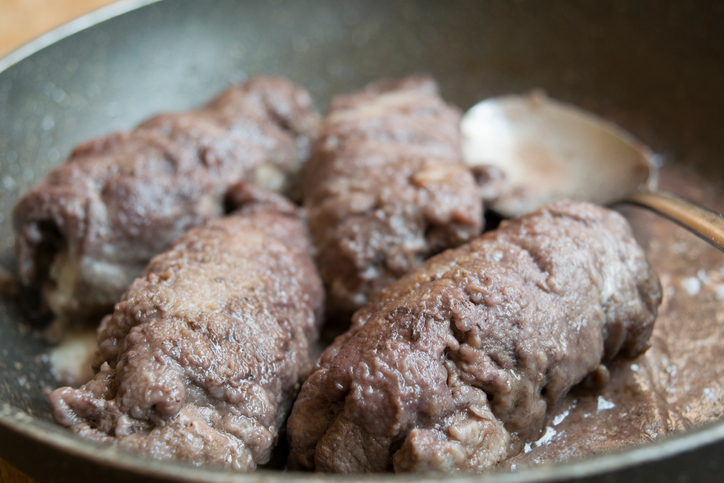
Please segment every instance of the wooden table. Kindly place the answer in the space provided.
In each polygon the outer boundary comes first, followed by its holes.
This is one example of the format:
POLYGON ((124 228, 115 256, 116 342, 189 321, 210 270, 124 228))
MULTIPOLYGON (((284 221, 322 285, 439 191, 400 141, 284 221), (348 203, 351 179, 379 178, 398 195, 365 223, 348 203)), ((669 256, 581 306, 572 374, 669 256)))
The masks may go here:
POLYGON ((0 58, 38 36, 81 15, 113 2, 115 0, 0 0, 0 58))
MULTIPOLYGON (((36 37, 79 16, 111 3, 116 0, 0 0, 0 58, 36 37)), ((34 483, 31 479, 0 458, 0 483, 34 483)))
POLYGON ((10 465, 2 459, 0 459, 0 482, 5 483, 34 483, 34 481, 24 474, 10 465))

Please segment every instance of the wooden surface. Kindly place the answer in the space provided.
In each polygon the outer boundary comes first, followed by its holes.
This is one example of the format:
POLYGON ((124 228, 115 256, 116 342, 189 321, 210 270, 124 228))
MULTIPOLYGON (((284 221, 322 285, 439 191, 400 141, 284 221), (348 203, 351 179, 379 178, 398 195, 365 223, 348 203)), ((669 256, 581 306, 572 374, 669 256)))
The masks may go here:
POLYGON ((115 0, 0 0, 0 58, 36 37, 81 15, 113 2, 115 0))
POLYGON ((21 472, 10 465, 4 460, 0 458, 0 483, 34 483, 34 481, 21 472))
MULTIPOLYGON (((113 2, 115 0, 0 0, 0 58, 38 36, 77 17, 113 2)), ((0 483, 34 483, 31 479, 0 458, 0 483)))

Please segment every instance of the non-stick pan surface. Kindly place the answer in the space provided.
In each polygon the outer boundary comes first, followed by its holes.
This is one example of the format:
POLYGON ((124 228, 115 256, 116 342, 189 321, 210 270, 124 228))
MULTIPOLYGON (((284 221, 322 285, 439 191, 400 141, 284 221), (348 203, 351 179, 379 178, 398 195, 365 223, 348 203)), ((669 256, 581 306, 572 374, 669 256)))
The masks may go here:
MULTIPOLYGON (((0 60, 0 266, 13 271, 14 257, 11 211, 16 199, 83 140, 118 129, 127 129, 156 112, 196 107, 230 84, 256 74, 284 75, 312 90, 323 109, 332 95, 353 90, 372 80, 420 71, 432 73, 440 82, 445 97, 465 109, 486 96, 542 88, 555 97, 597 110, 621 123, 668 159, 684 162, 724 189, 724 27, 724 7, 717 1, 670 2, 656 1, 465 1, 179 0, 156 3, 142 0, 125 2, 90 16, 0 60), (85 25, 91 27, 62 38, 85 25)), ((83 441, 53 424, 46 394, 57 385, 49 371, 46 346, 24 319, 16 301, 5 297, 0 300, 0 455, 41 481, 237 481, 341 480, 410 481, 414 478, 390 475, 348 477, 270 472, 239 474, 156 461, 83 441)), ((716 424, 624 452, 557 466, 542 466, 513 473, 468 477, 416 476, 413 481, 538 481, 561 480, 604 481, 721 481, 719 456, 724 453, 724 424, 716 424)))

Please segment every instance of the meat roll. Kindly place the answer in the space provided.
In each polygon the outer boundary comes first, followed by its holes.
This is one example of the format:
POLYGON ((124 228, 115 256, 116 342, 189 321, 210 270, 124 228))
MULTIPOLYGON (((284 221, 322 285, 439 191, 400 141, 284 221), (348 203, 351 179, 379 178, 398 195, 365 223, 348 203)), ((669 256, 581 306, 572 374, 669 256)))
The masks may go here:
POLYGON ((128 289, 112 314, 105 317, 99 329, 99 352, 95 365, 100 370, 94 379, 79 389, 61 387, 50 394, 55 421, 80 435, 101 442, 109 442, 162 459, 174 458, 197 464, 221 465, 238 470, 250 470, 267 461, 302 381, 313 365, 309 357, 310 344, 316 339, 323 301, 322 285, 309 251, 308 234, 296 215, 296 208, 284 200, 257 200, 234 215, 212 220, 180 237, 167 252, 155 257, 128 289))
POLYGON ((379 298, 356 313, 350 330, 338 338, 323 354, 315 370, 303 386, 287 426, 291 448, 290 467, 328 472, 359 472, 480 471, 518 453, 525 443, 538 439, 548 412, 560 397, 589 374, 606 370, 600 363, 618 356, 633 357, 646 350, 661 298, 660 284, 622 216, 612 211, 585 203, 561 202, 504 225, 462 247, 441 253, 384 290, 379 298))
POLYGON ((68 161, 55 169, 19 201, 14 210, 14 224, 17 232, 18 270, 22 284, 42 292, 44 303, 57 318, 87 321, 109 313, 123 292, 153 256, 162 251, 187 230, 223 213, 225 194, 229 186, 241 180, 249 181, 260 187, 293 195, 298 191, 299 173, 318 128, 319 119, 307 92, 285 80, 276 78, 256 78, 243 85, 232 87, 200 110, 155 116, 129 133, 117 133, 82 144, 74 150, 68 161))
POLYGON ((334 99, 309 163, 305 169, 304 202, 308 212, 310 230, 317 252, 318 267, 327 288, 329 314, 348 317, 382 289, 435 253, 460 245, 478 235, 482 227, 482 203, 473 176, 463 162, 460 145, 459 110, 447 104, 438 96, 436 83, 431 78, 416 76, 396 81, 385 81, 372 84, 359 93, 334 99))

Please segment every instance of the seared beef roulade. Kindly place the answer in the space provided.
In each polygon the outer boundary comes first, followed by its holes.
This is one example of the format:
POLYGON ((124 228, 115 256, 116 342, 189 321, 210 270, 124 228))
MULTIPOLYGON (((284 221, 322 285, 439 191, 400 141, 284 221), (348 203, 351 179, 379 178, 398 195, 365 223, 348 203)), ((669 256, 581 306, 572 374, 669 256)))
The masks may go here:
POLYGON ((562 395, 589 374, 603 369, 600 364, 617 356, 634 357, 646 350, 662 294, 660 284, 622 216, 606 209, 585 203, 561 202, 512 221, 462 247, 439 254, 383 291, 379 297, 354 315, 352 328, 324 352, 315 371, 304 384, 288 421, 291 468, 328 472, 480 471, 518 453, 526 442, 538 439, 548 412, 562 395))
POLYGON ((322 284, 311 257, 307 234, 293 205, 275 195, 262 195, 234 215, 211 220, 181 237, 168 251, 155 257, 128 289, 112 314, 105 317, 99 330, 99 353, 95 366, 101 371, 81 389, 59 388, 50 395, 55 421, 92 440, 112 443, 162 459, 173 458, 199 464, 221 465, 238 470, 250 470, 267 461, 299 388, 313 365, 309 358, 310 344, 316 340, 323 302, 322 284))
POLYGON ((86 321, 109 313, 120 296, 151 258, 190 228, 223 214, 227 189, 241 180, 292 196, 299 190, 299 173, 318 128, 319 119, 307 92, 285 80, 276 78, 257 78, 226 91, 202 109, 188 112, 155 116, 129 133, 117 133, 85 143, 76 148, 67 162, 56 168, 18 202, 14 214, 19 259, 18 268, 22 284, 41 291, 46 305, 58 319, 86 321))
POLYGON ((323 125, 321 135, 305 170, 304 199, 321 275, 326 285, 330 312, 340 317, 349 315, 385 287, 435 253, 463 244, 478 235, 482 227, 482 202, 473 176, 463 161, 460 148, 459 111, 441 100, 434 80, 417 75, 397 81, 385 81, 372 84, 359 93, 335 98, 323 125))

